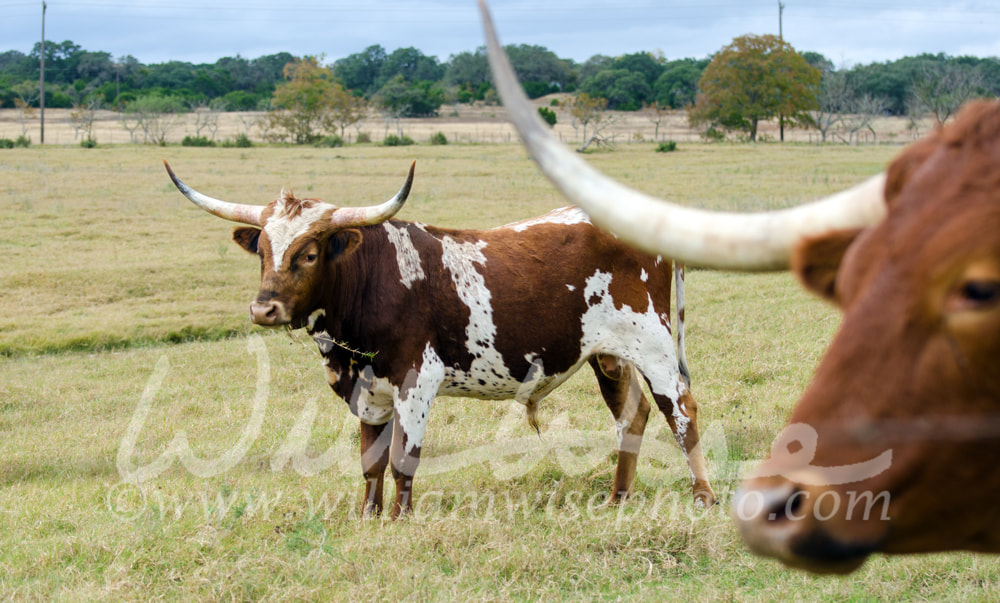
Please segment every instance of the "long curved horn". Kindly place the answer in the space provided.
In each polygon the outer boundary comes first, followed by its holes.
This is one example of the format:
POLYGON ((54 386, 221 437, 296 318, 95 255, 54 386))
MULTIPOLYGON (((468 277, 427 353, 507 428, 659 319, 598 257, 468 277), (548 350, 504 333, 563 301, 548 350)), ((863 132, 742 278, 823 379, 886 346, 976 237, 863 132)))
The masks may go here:
POLYGON ((261 216, 264 206, 260 206, 237 204, 219 200, 203 194, 191 188, 178 178, 172 170, 168 163, 164 160, 165 167, 172 181, 181 193, 200 208, 216 216, 229 220, 255 226, 261 227, 261 216))
POLYGON ((391 218, 402 208, 409 194, 414 177, 415 161, 412 161, 406 181, 394 197, 387 201, 377 206, 355 208, 340 208, 333 212, 331 219, 332 226, 345 228, 379 224, 391 218))
POLYGON ((683 207, 642 193, 618 183, 593 168, 554 137, 543 124, 522 90, 507 57, 500 44, 485 0, 479 0, 494 81, 509 115, 524 144, 543 172, 569 200, 584 209, 595 223, 633 245, 650 253, 663 255, 698 266, 742 270, 772 270, 788 268, 792 248, 802 237, 821 234, 832 230, 862 227, 876 223, 885 216, 884 174, 879 174, 848 190, 806 205, 779 211, 755 213, 717 212, 683 207))

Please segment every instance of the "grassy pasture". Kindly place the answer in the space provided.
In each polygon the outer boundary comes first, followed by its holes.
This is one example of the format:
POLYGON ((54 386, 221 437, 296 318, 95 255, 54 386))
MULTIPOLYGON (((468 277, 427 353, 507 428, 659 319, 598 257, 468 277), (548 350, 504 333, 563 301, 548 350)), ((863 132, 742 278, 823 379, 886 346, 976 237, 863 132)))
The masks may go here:
MULTIPOLYGON (((763 458, 838 323, 837 312, 803 293, 788 274, 746 275, 695 270, 688 273, 688 355, 716 489, 724 503, 705 512, 693 509, 683 462, 662 416, 652 414, 640 462, 636 498, 618 509, 599 506, 613 478, 612 424, 591 376, 582 371, 542 405, 543 437, 538 439, 509 404, 442 398, 435 405, 416 483, 417 514, 403 522, 357 520, 363 486, 358 470, 356 421, 328 391, 314 344, 303 335, 264 331, 249 324, 245 308, 258 289, 258 263, 229 241, 232 226, 197 210, 173 189, 159 161, 165 157, 190 185, 219 198, 264 204, 285 187, 343 205, 379 202, 395 193, 412 158, 417 160, 417 183, 401 218, 456 227, 493 227, 565 204, 515 145, 451 147, 190 149, 177 147, 35 148, 0 153, 0 283, 0 596, 16 599, 372 599, 376 600, 527 599, 911 599, 996 600, 1000 595, 1000 561, 987 556, 943 555, 873 559, 850 578, 815 578, 747 554, 725 512, 740 462, 763 458), (188 458, 156 466, 179 432, 186 434, 188 458), (138 486, 122 478, 145 466, 138 486)), ((587 157, 599 168, 641 189, 685 203, 728 210, 785 207, 845 187, 882 168, 898 147, 684 146, 676 153, 658 154, 642 144, 587 157)))

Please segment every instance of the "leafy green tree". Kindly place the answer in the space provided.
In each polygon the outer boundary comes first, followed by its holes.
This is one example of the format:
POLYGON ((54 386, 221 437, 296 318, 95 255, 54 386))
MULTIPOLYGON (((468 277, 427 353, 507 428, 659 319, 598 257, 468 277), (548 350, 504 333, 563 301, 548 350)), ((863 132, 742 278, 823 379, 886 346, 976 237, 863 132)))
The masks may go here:
POLYGON ((622 69, 611 69, 602 71, 582 83, 580 90, 592 97, 601 97, 607 100, 608 108, 615 110, 633 111, 637 110, 652 99, 653 94, 651 88, 641 73, 622 69))
POLYGON ((485 47, 480 47, 474 52, 464 52, 451 56, 446 66, 445 72, 442 80, 445 86, 451 89, 455 99, 459 102, 470 102, 476 100, 484 100, 487 91, 491 89, 492 83, 491 74, 486 54, 485 47))
POLYGON ((445 84, 451 86, 460 86, 470 85, 474 88, 491 81, 491 76, 485 47, 480 47, 474 52, 463 52, 451 56, 446 67, 443 79, 445 84))
POLYGON ((411 84, 406 82, 402 75, 398 74, 381 88, 375 96, 375 102, 382 109, 397 118, 402 117, 433 116, 444 102, 444 92, 434 82, 424 81, 411 84))
POLYGON ((0 74, 11 79, 18 82, 31 79, 35 65, 33 59, 21 52, 13 50, 0 53, 0 74))
POLYGON ((818 69, 823 73, 834 71, 835 67, 833 63, 822 54, 817 52, 809 51, 801 53, 803 58, 812 66, 818 69))
POLYGON ((538 107, 537 111, 539 115, 550 127, 554 127, 557 122, 557 116, 554 110, 544 107, 538 107))
POLYGON ((612 68, 615 59, 604 55, 597 54, 592 56, 586 61, 578 66, 576 74, 578 81, 582 82, 596 75, 601 71, 612 68))
POLYGON ((648 85, 652 86, 664 70, 664 64, 656 59, 649 52, 639 52, 618 57, 612 64, 612 68, 618 70, 622 69, 639 74, 648 85))
POLYGON ((381 74, 382 67, 387 58, 387 53, 381 45, 376 44, 366 48, 363 52, 352 54, 335 62, 333 69, 334 73, 347 89, 361 91, 366 94, 371 94, 377 90, 377 83, 381 74))
POLYGON ((570 76, 569 65, 544 46, 522 45, 509 45, 505 47, 513 67, 529 97, 534 98, 556 91, 566 89, 570 76))
POLYGON ((906 66, 904 62, 897 61, 883 64, 876 63, 856 66, 848 72, 848 84, 860 94, 868 94, 872 96, 888 99, 889 103, 887 109, 891 114, 900 115, 905 114, 909 83, 912 79, 913 69, 906 66))
POLYGON ((427 56, 415 48, 410 47, 397 49, 387 56, 381 67, 377 83, 379 87, 398 75, 403 77, 404 81, 411 83, 423 81, 437 82, 443 78, 445 70, 434 57, 427 56))
POLYGON ((333 105, 336 93, 342 87, 335 81, 329 68, 321 66, 318 57, 308 56, 285 65, 286 81, 277 86, 272 97, 273 110, 267 115, 273 129, 283 130, 298 144, 314 143, 333 105))
POLYGON ((680 109, 693 104, 696 99, 699 81, 708 61, 702 61, 691 59, 684 59, 670 62, 655 82, 653 87, 654 99, 658 104, 675 109, 680 109))
POLYGON ((809 64, 787 43, 773 35, 746 35, 737 38, 717 54, 705 70, 699 82, 700 93, 695 104, 688 113, 692 125, 699 126, 705 125, 746 132, 751 141, 756 141, 759 121, 778 118, 792 125, 807 125, 811 123, 809 111, 816 109, 820 83, 820 71, 809 64))

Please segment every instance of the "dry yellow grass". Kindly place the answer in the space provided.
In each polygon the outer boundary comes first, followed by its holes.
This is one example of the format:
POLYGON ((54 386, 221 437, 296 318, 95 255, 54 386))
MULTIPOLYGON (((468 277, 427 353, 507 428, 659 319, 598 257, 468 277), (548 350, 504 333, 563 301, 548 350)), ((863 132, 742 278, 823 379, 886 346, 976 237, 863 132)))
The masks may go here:
MULTIPOLYGON (((581 373, 543 402, 541 439, 519 420, 505 432, 510 405, 444 398, 435 403, 416 486, 417 514, 405 522, 360 522, 356 422, 329 391, 311 341, 249 326, 244 309, 258 288, 258 264, 229 241, 231 226, 194 208, 172 188, 159 162, 164 156, 189 184, 218 197, 263 204, 284 187, 341 204, 380 202, 396 191, 412 158, 417 160, 417 181, 402 218, 459 227, 492 227, 564 204, 516 145, 455 146, 213 149, 122 147, 91 149, 44 147, 0 152, 1 283, 0 345, 0 594, 13 599, 525 600, 662 599, 913 599, 992 600, 1000 597, 1000 560, 966 554, 873 559, 849 579, 815 578, 747 554, 725 512, 736 463, 763 457, 839 321, 835 310, 805 294, 790 276, 688 272, 688 354, 705 432, 715 439, 709 455, 722 505, 701 513, 691 507, 686 474, 662 416, 651 418, 638 472, 637 498, 619 509, 599 507, 613 477, 612 424, 591 376, 581 373), (233 449, 247 432, 248 448, 233 467, 195 473, 178 463, 136 485, 122 481, 130 468, 152 464, 182 430, 195 458, 207 463, 233 449), (525 437, 535 456, 503 455, 491 462, 461 460, 525 437), (261 357, 270 363, 266 407, 254 411, 261 357), (565 433, 584 433, 595 445, 567 450, 550 448, 565 433), (143 407, 149 411, 130 448, 128 434, 143 407), (312 474, 308 461, 330 450, 329 458, 312 474), (307 441, 294 437, 296 423, 306 428, 307 441)), ((730 209, 785 206, 829 192, 879 170, 897 149, 682 145, 677 153, 656 154, 648 144, 588 156, 598 167, 646 191, 690 203, 730 209)))

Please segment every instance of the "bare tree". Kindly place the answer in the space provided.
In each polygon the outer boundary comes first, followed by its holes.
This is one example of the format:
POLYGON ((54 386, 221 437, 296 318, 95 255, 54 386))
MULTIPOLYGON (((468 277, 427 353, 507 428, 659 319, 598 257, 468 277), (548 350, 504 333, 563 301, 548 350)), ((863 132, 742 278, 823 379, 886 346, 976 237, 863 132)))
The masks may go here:
POLYGON ((141 124, 141 116, 139 113, 127 112, 119 113, 119 123, 129 134, 131 143, 137 143, 137 132, 139 131, 141 124))
POLYGON ((212 118, 206 126, 210 133, 211 139, 215 141, 219 126, 219 118, 221 114, 227 111, 228 107, 228 102, 221 98, 215 98, 210 101, 208 107, 209 112, 212 114, 212 118))
POLYGON ((69 115, 72 127, 74 128, 74 140, 79 139, 82 132, 84 136, 84 140, 89 140, 93 139, 93 124, 96 118, 96 112, 101 108, 102 104, 100 96, 92 95, 81 101, 74 103, 69 115))
POLYGON ((195 127, 196 135, 200 137, 203 129, 207 129, 212 140, 215 140, 219 125, 219 120, 220 114, 226 110, 227 102, 220 98, 215 98, 208 102, 198 102, 190 104, 195 117, 195 127))
POLYGON ((572 119, 571 123, 575 131, 581 126, 583 130, 582 145, 577 151, 584 152, 592 142, 603 143, 598 140, 598 132, 601 122, 606 120, 608 116, 605 110, 607 106, 607 100, 600 97, 593 97, 585 93, 579 93, 573 101, 568 103, 568 108, 572 119), (588 127, 593 127, 594 133, 588 138, 588 127))
POLYGON ((26 81, 16 85, 14 85, 11 90, 15 93, 14 103, 18 113, 18 119, 22 128, 22 136, 27 136, 28 123, 34 120, 36 113, 35 109, 33 105, 39 98, 39 90, 38 86, 30 82, 26 81))
POLYGON ((938 124, 943 124, 966 102, 981 95, 984 87, 984 78, 978 69, 967 68, 950 61, 941 63, 925 64, 915 75, 911 87, 911 96, 910 109, 917 113, 928 112, 933 115, 938 124))
POLYGON ((275 109, 271 100, 262 100, 258 105, 258 110, 264 112, 256 116, 254 124, 261 130, 261 141, 270 141, 275 140, 275 134, 271 132, 273 125, 271 117, 275 109))
POLYGON ((246 112, 242 112, 237 115, 237 118, 241 126, 241 133, 249 138, 252 129, 259 124, 260 120, 259 116, 253 113, 246 112))
POLYGON ((356 96, 338 85, 332 93, 332 100, 330 109, 326 117, 324 127, 329 130, 339 129, 341 138, 344 137, 346 127, 357 124, 367 116, 368 110, 368 102, 362 97, 356 96))
POLYGON ((813 122, 821 137, 821 142, 825 143, 829 135, 837 128, 843 126, 843 117, 848 111, 853 100, 854 90, 850 87, 846 74, 842 71, 824 71, 822 77, 820 94, 818 100, 819 109, 811 113, 813 122))
POLYGON ((595 144, 599 147, 613 147, 613 143, 603 134, 608 130, 612 128, 617 122, 618 118, 613 114, 605 112, 598 116, 598 118, 591 122, 592 132, 591 136, 578 150, 578 152, 584 153, 591 144, 595 144))
POLYGON ((847 111, 843 115, 841 121, 843 127, 842 131, 847 135, 846 141, 841 135, 840 138, 849 144, 855 144, 858 134, 863 130, 868 130, 874 137, 876 133, 872 125, 875 119, 883 115, 888 107, 888 101, 882 97, 874 97, 868 94, 858 97, 854 97, 847 106, 847 111))
POLYGON ((669 114, 670 108, 659 103, 655 101, 643 105, 642 112, 650 122, 654 123, 654 141, 659 140, 659 128, 669 114))
POLYGON ((388 136, 391 124, 395 124, 398 136, 403 137, 402 122, 402 118, 410 112, 410 105, 406 104, 400 104, 390 105, 383 102, 379 102, 378 97, 376 97, 376 104, 378 112, 385 122, 385 136, 388 136))
POLYGON ((200 100, 189 103, 192 114, 193 113, 195 121, 194 127, 196 136, 201 137, 201 132, 208 124, 212 117, 208 109, 208 101, 200 100))
POLYGON ((147 95, 139 98, 128 104, 125 109, 125 117, 122 121, 123 127, 130 132, 130 136, 135 142, 135 130, 141 130, 143 134, 143 143, 165 144, 167 135, 178 124, 180 114, 183 108, 181 103, 177 98, 155 95, 147 95))

